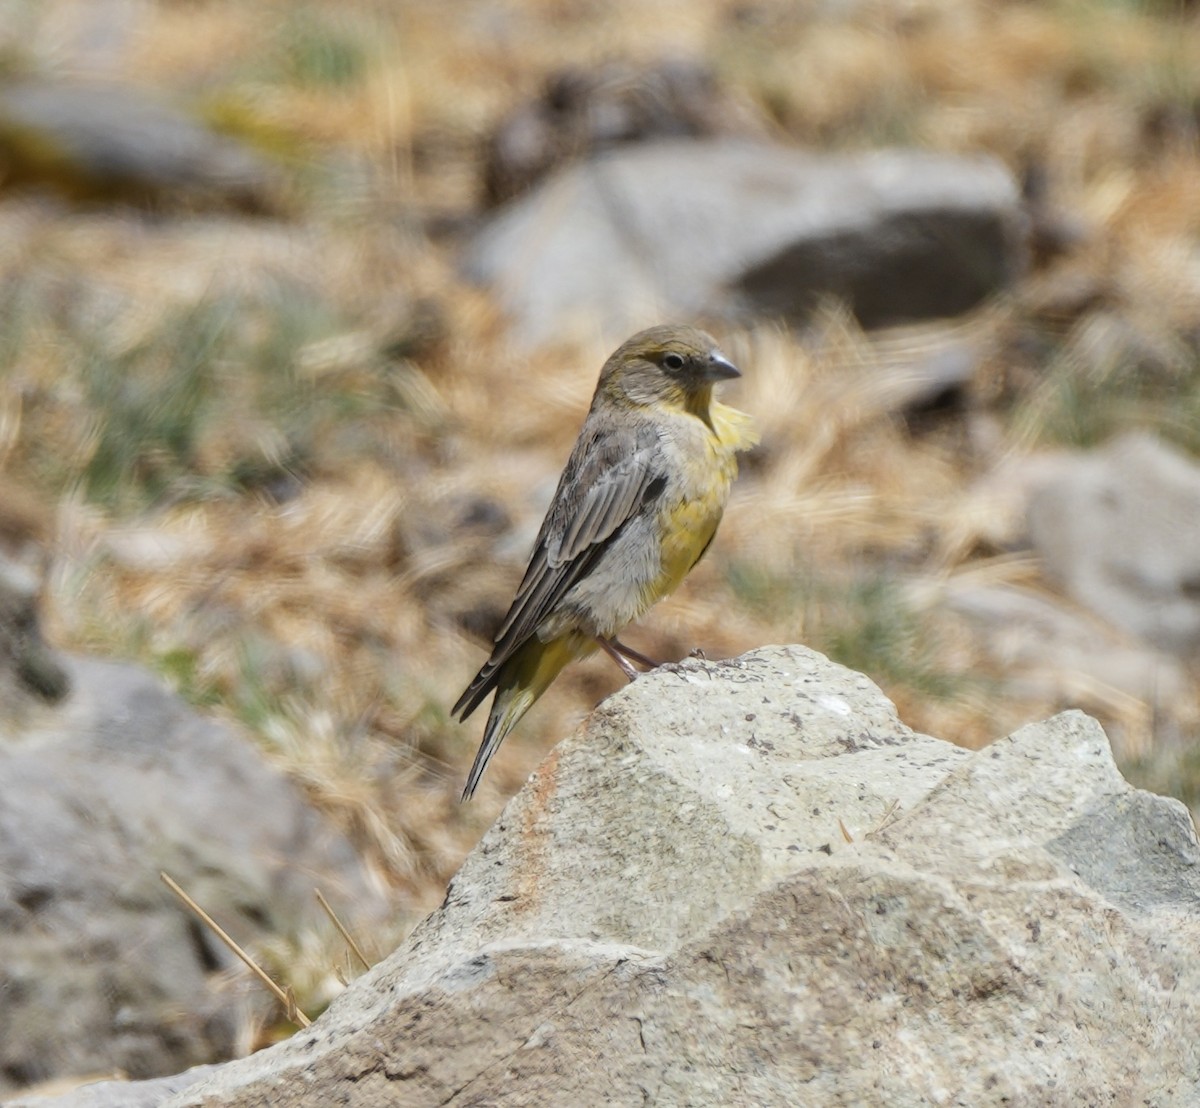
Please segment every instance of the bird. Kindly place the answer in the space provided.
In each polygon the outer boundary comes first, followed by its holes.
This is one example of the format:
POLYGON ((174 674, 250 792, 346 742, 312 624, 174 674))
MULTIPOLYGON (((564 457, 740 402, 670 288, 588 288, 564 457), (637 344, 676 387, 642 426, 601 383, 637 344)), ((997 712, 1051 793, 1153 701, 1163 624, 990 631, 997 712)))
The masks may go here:
POLYGON ((687 325, 657 325, 629 337, 604 363, 591 404, 535 541, 532 556, 513 601, 496 634, 491 654, 453 707, 451 715, 464 721, 494 691, 484 733, 461 797, 470 800, 499 745, 567 664, 603 649, 631 681, 640 674, 634 663, 653 669, 656 663, 621 643, 616 636, 676 588, 707 551, 715 535, 737 473, 737 455, 759 441, 751 416, 714 400, 714 386, 742 375, 708 333, 687 325))

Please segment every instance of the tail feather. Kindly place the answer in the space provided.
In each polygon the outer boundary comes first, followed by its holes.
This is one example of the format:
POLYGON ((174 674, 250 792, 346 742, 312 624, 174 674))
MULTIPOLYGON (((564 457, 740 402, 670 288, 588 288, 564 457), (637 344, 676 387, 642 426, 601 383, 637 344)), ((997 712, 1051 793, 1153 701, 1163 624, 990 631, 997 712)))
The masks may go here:
POLYGON ((546 643, 532 638, 495 671, 484 677, 486 666, 460 699, 459 705, 469 704, 464 715, 474 708, 493 685, 496 689, 482 741, 467 779, 461 799, 466 802, 473 795, 491 759, 504 739, 568 663, 596 649, 595 641, 577 633, 572 633, 546 643), (480 693, 481 677, 488 683, 480 693))
POLYGON ((502 667, 494 665, 489 661, 481 669, 462 694, 451 710, 451 717, 465 721, 498 684, 502 667))
POLYGON ((467 778, 461 798, 462 803, 469 800, 473 795, 491 759, 503 740, 536 699, 529 695, 503 698, 509 703, 503 705, 499 703, 503 695, 502 690, 497 695, 487 722, 482 740, 467 778))

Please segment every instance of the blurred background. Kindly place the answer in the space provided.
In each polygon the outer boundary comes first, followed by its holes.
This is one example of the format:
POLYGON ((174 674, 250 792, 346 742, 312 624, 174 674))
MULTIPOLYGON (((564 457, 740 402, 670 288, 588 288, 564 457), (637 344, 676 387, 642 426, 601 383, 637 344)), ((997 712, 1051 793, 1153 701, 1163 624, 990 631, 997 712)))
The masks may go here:
MULTIPOLYGON (((473 804, 456 803, 483 721, 450 722, 447 710, 485 657, 608 352, 638 326, 667 318, 706 325, 745 374, 725 394, 762 427, 711 553, 678 592, 625 638, 654 658, 725 657, 768 643, 804 643, 872 677, 911 727, 974 748, 1069 706, 1099 717, 1132 781, 1200 805, 1200 465, 1200 8, 1184 0, 441 0, 248 3, 244 0, 1 0, 0 22, 0 732, 35 777, 71 746, 82 823, 37 852, 38 791, 23 783, 20 820, 0 776, 0 827, 29 854, 0 897, 12 935, 77 934, 43 922, 57 892, 45 861, 104 832, 101 766, 141 719, 139 774, 169 730, 211 724, 281 780, 337 849, 320 864, 352 877, 343 903, 380 955, 440 899, 459 862, 549 748, 624 680, 603 657, 571 668, 503 746, 473 804), (190 706, 148 710, 147 671, 190 706), (79 657, 113 664, 98 678, 79 657)), ((162 1008, 148 1008, 139 1047, 23 1054, 0 1034, 0 1091, 69 1071, 149 1073, 246 1049, 282 1031, 241 1009, 227 1031, 171 1051, 162 1008)), ((314 1012, 340 988, 340 940, 273 909, 244 913, 241 935, 314 1012)), ((112 819, 154 793, 193 815, 176 867, 242 817, 197 801, 196 770, 175 766, 133 788, 112 819)), ((138 1006, 106 979, 52 998, 57 1029, 93 985, 101 999, 83 1024, 101 1031, 138 1006)), ((197 867, 218 908, 264 842, 255 838, 197 867)), ((58 976, 64 954, 8 954, 0 993, 58 976)), ((140 882, 147 836, 161 850, 170 816, 149 814, 130 833, 122 880, 140 882)), ((195 934, 200 980, 238 975, 195 934)), ((178 1040, 192 1003, 170 1000, 178 1040)))

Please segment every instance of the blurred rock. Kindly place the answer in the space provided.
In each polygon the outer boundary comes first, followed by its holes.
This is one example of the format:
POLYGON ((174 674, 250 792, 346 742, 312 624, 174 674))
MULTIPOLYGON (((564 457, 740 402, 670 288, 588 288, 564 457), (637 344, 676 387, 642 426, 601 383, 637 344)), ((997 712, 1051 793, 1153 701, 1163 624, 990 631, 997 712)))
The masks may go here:
POLYGON ((78 203, 123 203, 169 210, 228 208, 255 213, 273 212, 281 203, 279 175, 265 159, 235 139, 217 133, 200 122, 134 88, 111 85, 24 80, 0 85, 0 186, 6 189, 49 188, 78 203))
POLYGON ((981 631, 979 642, 1004 673, 1002 681, 1014 699, 1038 699, 1061 703, 1092 703, 1112 710, 1116 705, 1103 703, 1105 695, 1112 701, 1127 697, 1143 704, 1166 709, 1188 697, 1192 679, 1179 659, 1122 632, 1042 591, 1014 586, 972 582, 968 579, 945 586, 942 599, 948 608, 968 618, 981 631))
POLYGON ((6 1106, 25 1105, 31 1108, 45 1108, 50 1097, 67 1098, 74 1108, 157 1108, 173 1095, 198 1081, 212 1071, 212 1065, 194 1066, 183 1073, 133 1083, 107 1080, 103 1077, 87 1077, 77 1080, 65 1079, 42 1083, 16 1098, 4 1101, 6 1106))
POLYGON ((1027 552, 1031 544, 1028 532, 1028 504, 1036 491, 1057 479, 1063 471, 1070 468, 1073 456, 1070 452, 1058 449, 1043 449, 1028 453, 1015 452, 1008 447, 1004 429, 989 426, 985 416, 982 422, 980 457, 987 459, 986 466, 970 483, 963 497, 950 510, 954 521, 951 547, 961 550, 977 550, 988 554, 1027 552))
POLYGON ((980 362, 978 351, 966 342, 955 345, 947 345, 941 349, 929 352, 927 356, 910 364, 906 378, 909 391, 901 412, 910 431, 920 431, 937 422, 940 417, 962 415, 968 404, 968 386, 977 372, 980 362))
POLYGON ((1055 199, 1048 166, 1042 161, 1034 161, 1026 166, 1022 178, 1022 190, 1028 222, 1028 240, 1032 263, 1040 268, 1057 258, 1087 245, 1092 236, 1087 225, 1078 214, 1055 199))
POLYGON ((38 615, 38 600, 41 578, 25 565, 8 557, 0 549, 0 720, 22 718, 35 704, 56 702, 67 694, 69 683, 67 672, 42 637, 38 615))
MULTIPOLYGON (((610 699, 581 731, 558 746, 467 859, 441 906, 395 955, 352 986, 305 1034, 211 1072, 165 1103, 231 1107, 287 1102, 293 1104, 896 1104, 1195 1103, 1200 1096, 1200 847, 1183 805, 1132 789, 1115 770, 1103 731, 1079 712, 1030 726, 976 754, 909 731, 871 682, 800 647, 775 647, 723 663, 690 662, 657 670, 610 699)), ((139 1087, 109 1084, 57 1105, 138 1105, 139 1087)))
POLYGON ((567 68, 549 75, 538 98, 511 111, 497 126, 487 142, 484 171, 485 199, 493 206, 525 192, 558 165, 613 146, 653 139, 731 136, 766 136, 766 123, 752 107, 721 88, 712 69, 700 60, 683 58, 644 65, 615 60, 591 69, 567 68))
POLYGON ((54 1076, 120 1071, 146 1078, 244 1051, 251 1022, 274 1004, 256 985, 232 984, 239 962, 160 884, 159 870, 168 872, 242 942, 292 938, 330 926, 313 902, 314 885, 361 924, 380 920, 387 906, 346 840, 325 823, 291 784, 230 730, 196 715, 139 668, 93 660, 57 659, 71 683, 69 697, 17 723, 0 702, 0 1094, 54 1076))
POLYGON ((960 314, 1010 282, 1023 268, 1021 202, 1016 183, 998 160, 900 150, 843 155, 815 154, 750 142, 696 140, 652 143, 610 152, 556 173, 533 192, 494 215, 469 245, 464 262, 469 276, 492 287, 519 340, 530 345, 560 337, 573 326, 598 327, 614 341, 638 326, 678 316, 752 314, 802 322, 822 295, 844 298, 865 327, 960 314))
POLYGON ((53 510, 43 499, 7 476, 0 479, 0 718, 18 719, 45 703, 53 703, 67 694, 69 681, 65 670, 42 636, 39 608, 47 561, 45 550, 53 529, 53 510))
POLYGON ((1185 456, 1146 434, 1129 434, 1095 452, 1057 463, 1052 477, 1032 494, 1028 508, 1029 535, 1047 574, 1075 600, 1112 623, 1166 649, 1189 655, 1200 649, 1200 467, 1185 456))
POLYGON ((948 420, 958 423, 971 406, 971 385, 993 343, 984 335, 972 333, 957 325, 922 324, 876 333, 870 341, 870 364, 865 370, 876 379, 870 388, 883 409, 899 415, 911 433, 919 434, 933 430, 948 420))

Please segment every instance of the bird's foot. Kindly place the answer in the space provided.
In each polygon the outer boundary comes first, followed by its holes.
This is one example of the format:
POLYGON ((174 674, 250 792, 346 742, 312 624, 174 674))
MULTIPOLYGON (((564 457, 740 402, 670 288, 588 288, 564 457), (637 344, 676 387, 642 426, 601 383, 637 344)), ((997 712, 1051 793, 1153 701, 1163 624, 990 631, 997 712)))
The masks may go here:
POLYGON ((688 657, 702 661, 707 660, 706 655, 702 648, 696 647, 689 652, 688 657))
POLYGON ((625 658, 645 667, 649 670, 659 668, 660 663, 629 647, 614 637, 611 642, 615 649, 619 651, 625 658))
POLYGON ((596 635, 596 640, 605 651, 617 664, 630 682, 634 681, 642 673, 632 664, 635 662, 649 669, 657 669, 660 664, 640 653, 628 647, 615 638, 607 639, 596 635))

